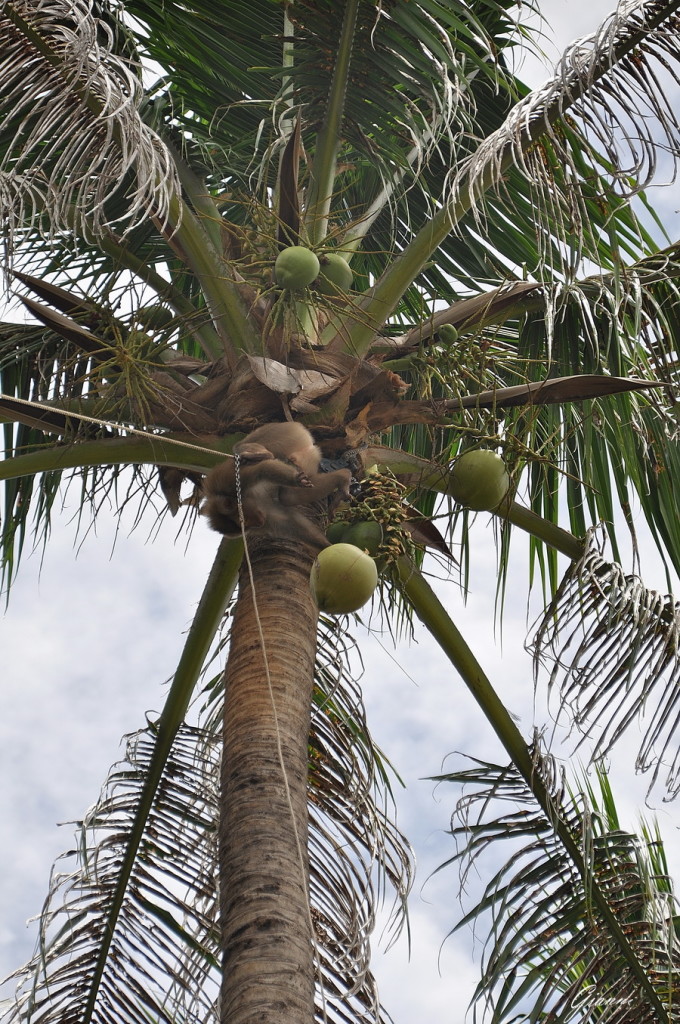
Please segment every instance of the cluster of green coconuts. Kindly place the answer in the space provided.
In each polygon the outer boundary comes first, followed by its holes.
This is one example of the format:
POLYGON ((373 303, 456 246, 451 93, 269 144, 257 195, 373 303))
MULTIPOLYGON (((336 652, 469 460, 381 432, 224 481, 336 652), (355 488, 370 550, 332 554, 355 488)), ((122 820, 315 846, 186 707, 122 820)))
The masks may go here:
POLYGON ((340 253, 334 252, 322 254, 321 259, 311 250, 301 245, 294 245, 281 250, 275 262, 274 273, 276 284, 283 289, 294 291, 302 290, 314 284, 315 288, 323 294, 330 295, 351 290, 353 280, 353 273, 348 263, 340 253))
MULTIPOLYGON (((310 584, 320 610, 332 614, 343 614, 356 611, 368 601, 377 587, 378 571, 374 557, 382 538, 382 530, 378 522, 360 522, 351 525, 333 524, 329 530, 329 540, 339 539, 320 552, 312 568, 310 584)), ((348 263, 340 253, 329 252, 319 257, 305 246, 295 245, 282 250, 275 261, 274 278, 280 288, 297 292, 311 286, 323 294, 330 295, 350 291, 354 276, 348 263)), ((460 503, 473 511, 494 511, 508 493, 509 479, 502 458, 488 449, 477 449, 465 452, 456 461, 452 469, 449 493, 460 503)), ((453 343, 457 337, 457 330, 450 325, 443 325, 438 332, 443 343, 453 343)))
MULTIPOLYGON (((374 557, 382 540, 382 528, 377 521, 365 521, 348 525, 344 523, 332 524, 328 531, 329 540, 339 539, 320 552, 313 564, 310 581, 312 590, 320 610, 332 614, 343 614, 356 611, 366 603, 375 591, 378 581, 378 571, 374 557)), ((488 448, 465 451, 455 462, 451 471, 449 493, 462 505, 474 511, 495 511, 508 495, 510 479, 502 458, 488 448)))

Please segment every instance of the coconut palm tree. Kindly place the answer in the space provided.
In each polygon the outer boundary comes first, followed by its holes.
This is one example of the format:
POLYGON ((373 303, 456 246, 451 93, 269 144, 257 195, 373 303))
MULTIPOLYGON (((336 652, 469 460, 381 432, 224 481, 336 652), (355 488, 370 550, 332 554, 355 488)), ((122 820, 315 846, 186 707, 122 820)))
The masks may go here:
POLYGON ((257 497, 251 482, 277 453, 250 441, 239 448, 218 524, 229 520, 160 717, 137 734, 85 820, 75 868, 54 876, 36 956, 22 972, 7 1022, 384 1021, 367 957, 378 880, 396 890, 397 915, 404 913, 412 869, 408 845, 385 811, 391 768, 373 742, 347 663, 343 584, 332 573, 322 618, 309 581, 319 531, 369 551, 381 574, 376 606, 396 628, 420 623, 440 643, 504 745, 508 765, 480 763, 447 778, 475 786, 462 802, 468 854, 510 837, 514 850, 472 914, 493 913, 496 925, 478 996, 491 999, 494 1019, 670 1020, 677 1013, 674 897, 656 835, 621 833, 607 787, 565 786, 540 737, 525 738, 421 571, 426 547, 451 566, 451 536, 461 545, 462 580, 473 570, 468 538, 475 510, 494 513, 500 537, 499 587, 516 530, 532 535, 530 577, 541 573, 547 606, 533 644, 537 662, 549 661, 559 701, 595 739, 597 759, 647 710, 638 765, 674 796, 680 783, 676 751, 678 608, 619 568, 614 512, 638 501, 669 569, 680 567, 677 424, 672 394, 678 336, 678 243, 654 241, 645 189, 660 157, 673 161, 679 132, 672 97, 680 50, 679 0, 624 3, 593 39, 573 45, 546 86, 530 94, 509 68, 523 29, 511 0, 305 1, 1 0, 0 179, 7 276, 32 319, 0 328, 0 417, 5 425, 3 564, 11 584, 28 532, 47 530, 62 475, 81 475, 84 505, 96 516, 121 485, 142 510, 160 488, 169 511, 200 530, 205 473, 229 462, 234 444, 260 426, 298 421, 310 430, 330 469, 353 474, 350 500, 303 502, 304 477, 257 497), (226 610, 231 614, 226 672, 207 675, 226 610), (186 714, 202 677, 199 721, 186 714), (557 553, 572 563, 560 582, 557 553), (444 532, 432 521, 448 508, 444 532))

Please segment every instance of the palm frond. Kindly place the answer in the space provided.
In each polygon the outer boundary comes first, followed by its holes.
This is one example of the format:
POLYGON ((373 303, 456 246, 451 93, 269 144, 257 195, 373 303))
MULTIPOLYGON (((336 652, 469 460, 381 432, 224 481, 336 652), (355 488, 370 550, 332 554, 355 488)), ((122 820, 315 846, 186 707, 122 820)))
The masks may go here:
MULTIPOLYGON (((612 258, 612 234, 623 210, 622 229, 627 221, 634 237, 640 230, 626 208, 628 197, 641 189, 648 179, 660 143, 649 132, 658 112, 666 139, 674 138, 678 125, 659 78, 677 73, 678 29, 675 1, 624 4, 595 39, 577 45, 575 58, 546 85, 515 104, 502 124, 484 138, 474 152, 457 152, 452 159, 454 170, 443 178, 451 186, 436 196, 441 206, 414 233, 408 220, 408 238, 398 259, 390 263, 360 304, 367 320, 382 324, 392 314, 446 238, 464 236, 470 228, 481 234, 496 278, 510 255, 506 245, 499 245, 500 261, 492 254, 494 223, 503 223, 509 243, 516 249, 523 229, 535 251, 527 267, 545 280, 556 276, 570 281, 581 272, 585 258, 610 267, 612 258), (631 102, 633 121, 609 94, 613 88, 640 93, 631 102), (633 141, 638 121, 650 115, 644 131, 640 157, 633 141), (614 122, 630 145, 630 154, 619 151, 614 122), (597 153, 599 145, 605 144, 606 156, 597 153)), ((372 331, 366 324, 349 324, 344 347, 366 351, 372 340, 372 331)), ((624 248, 630 239, 622 233, 624 248)))
MULTIPOLYGON (((453 0, 387 9, 381 4, 360 3, 345 91, 336 161, 337 175, 331 206, 328 241, 353 254, 356 290, 365 291, 371 275, 377 276, 440 204, 442 180, 483 134, 501 124, 515 97, 526 91, 506 69, 506 54, 518 37, 512 3, 474 3, 463 7, 453 0), (365 88, 368 59, 372 68, 370 89, 365 88)), ((125 7, 142 25, 137 41, 141 50, 168 71, 153 94, 154 117, 207 184, 231 233, 252 230, 252 208, 267 204, 266 189, 275 188, 280 152, 287 145, 291 120, 298 115, 304 151, 312 163, 333 97, 329 89, 345 4, 334 3, 294 5, 289 23, 284 20, 284 4, 230 5, 226 12, 203 0, 159 6, 144 0, 134 0, 125 7)), ((428 300, 452 294, 454 276, 478 289, 479 243, 471 237, 446 246, 436 266, 425 267, 416 288, 411 288, 404 306, 412 317, 428 312, 428 300)), ((508 235, 529 243, 520 260, 532 265, 531 232, 503 228, 500 241, 510 244, 508 235)), ((313 196, 312 171, 300 174, 300 188, 313 196)), ((273 238, 278 225, 270 219, 264 232, 273 238)))
MULTIPOLYGON (((159 1022, 218 1021, 216 1002, 219 989, 219 930, 216 880, 218 793, 222 692, 220 678, 208 683, 208 700, 195 727, 185 723, 168 731, 167 713, 128 740, 125 760, 113 768, 99 801, 80 824, 76 849, 68 854, 69 871, 55 868, 40 927, 40 941, 34 957, 16 976, 19 983, 15 1002, 3 1018, 3 1024, 85 1024, 110 1021, 112 1013, 120 1024, 147 1023, 150 1015, 159 1022), (159 737, 172 739, 162 765, 158 764, 159 737), (130 834, 136 828, 140 833, 130 862, 130 834), (149 792, 149 779, 159 775, 157 783, 149 792)), ((387 1021, 367 962, 376 906, 389 886, 396 894, 395 927, 400 929, 412 874, 411 853, 403 837, 388 818, 384 804, 389 798, 390 767, 370 739, 359 689, 347 671, 347 643, 335 630, 322 628, 309 747, 311 904, 317 943, 317 1021, 387 1021)))
POLYGON ((395 939, 406 920, 406 901, 412 881, 413 866, 411 849, 388 814, 391 767, 372 740, 366 720, 360 689, 348 670, 347 659, 352 646, 346 635, 322 623, 320 627, 309 750, 310 870, 310 900, 320 961, 317 965, 317 1021, 322 1024, 325 1012, 331 1021, 388 1022, 389 1018, 380 1003, 376 983, 370 968, 370 943, 377 908, 391 889, 395 900, 391 917, 395 939))
MULTIPOLYGON (((0 324, 0 392, 23 400, 40 402, 66 391, 79 396, 83 388, 77 385, 87 373, 88 359, 68 344, 64 345, 53 335, 47 336, 43 326, 0 324)), ((58 468, 38 476, 29 475, 2 482, 4 512, 0 518, 0 575, 7 586, 11 584, 27 537, 33 532, 36 540, 46 540, 49 534, 52 509, 57 498, 62 475, 58 468)), ((31 408, 4 400, 0 404, 0 419, 3 423, 4 459, 44 449, 54 443, 47 432, 55 431, 63 437, 92 437, 103 434, 100 428, 69 421, 59 410, 31 408)))
POLYGON ((646 724, 635 767, 641 772, 651 772, 651 786, 661 777, 670 795, 676 796, 680 787, 680 758, 677 739, 680 710, 680 603, 671 596, 647 590, 637 576, 626 574, 619 566, 604 559, 594 531, 582 559, 572 563, 538 627, 532 642, 536 672, 544 664, 550 665, 549 687, 559 689, 560 706, 580 732, 587 732, 595 760, 606 754, 631 724, 646 724))
MULTIPOLYGON (((560 514, 552 498, 561 477, 566 486, 570 530, 583 537, 588 527, 601 520, 612 524, 617 501, 624 513, 634 490, 663 558, 677 569, 680 565, 680 536, 676 527, 678 436, 673 394, 677 385, 678 317, 679 302, 677 244, 610 274, 589 277, 555 292, 554 317, 548 331, 544 313, 528 312, 522 325, 518 348, 518 368, 524 366, 529 375, 540 373, 541 363, 548 357, 556 373, 568 371, 630 373, 667 384, 668 388, 642 396, 621 396, 611 400, 508 416, 505 427, 512 446, 535 454, 529 485, 532 508, 541 515, 560 514), (547 465, 554 477, 549 482, 547 465)), ((619 558, 615 528, 607 527, 615 558, 619 558)))
POLYGON ((65 855, 69 866, 66 872, 57 861, 40 925, 40 940, 34 957, 21 972, 16 1001, 4 1020, 11 1022, 105 1022, 113 1017, 122 1024, 140 1024, 151 1019, 170 1024, 191 1019, 209 1019, 217 991, 215 979, 220 944, 214 923, 215 871, 206 855, 215 846, 210 841, 216 830, 218 743, 200 730, 183 725, 176 736, 148 821, 97 991, 90 987, 108 922, 108 905, 117 886, 121 862, 127 843, 128 826, 135 813, 156 744, 156 726, 152 724, 128 740, 125 760, 113 768, 99 801, 81 822, 76 849, 65 855), (188 974, 184 966, 187 946, 198 954, 188 974), (186 1007, 191 1006, 194 1017, 187 1017, 186 1007), (168 992, 167 979, 174 979, 168 992))
MULTIPOLYGON (((139 48, 163 68, 172 69, 171 81, 159 82, 159 100, 167 89, 175 120, 190 137, 204 146, 204 160, 210 165, 218 151, 227 156, 231 173, 248 185, 263 174, 273 184, 277 163, 275 150, 286 145, 286 132, 277 130, 295 110, 301 113, 303 137, 315 136, 326 120, 330 78, 346 5, 329 0, 292 6, 258 0, 253 4, 234 3, 218 9, 207 0, 180 3, 173 0, 160 6, 141 0, 130 0, 125 8, 142 26, 137 35, 139 48), (217 111, 210 97, 221 97, 217 111)), ((405 7, 360 3, 345 91, 340 161, 354 167, 364 163, 382 167, 390 179, 400 167, 411 171, 405 157, 415 145, 422 163, 444 134, 459 135, 470 128, 475 99, 469 88, 470 78, 483 77, 497 90, 510 82, 497 58, 514 33, 508 3, 466 5, 417 1, 405 7), (358 55, 371 54, 371 70, 367 65, 358 55)))
POLYGON ((75 229, 85 239, 105 232, 111 221, 109 200, 124 193, 125 211, 112 217, 127 232, 153 215, 162 223, 167 217, 169 200, 180 192, 173 162, 160 138, 142 122, 138 108, 142 98, 141 71, 133 60, 114 51, 118 42, 109 24, 93 15, 92 5, 84 0, 51 0, 38 6, 25 0, 4 0, 0 6, 0 27, 3 39, 0 162, 4 219, 10 253, 15 237, 37 228, 51 234, 75 229))
POLYGON ((588 783, 581 791, 570 791, 554 761, 542 752, 536 739, 533 752, 534 770, 550 795, 551 813, 536 809, 529 787, 513 765, 505 767, 472 759, 472 767, 437 778, 471 788, 458 803, 451 831, 461 851, 444 866, 464 860, 463 883, 474 863, 476 874, 488 854, 492 876, 475 906, 462 919, 455 929, 491 918, 490 937, 485 948, 482 978, 473 998, 491 1022, 540 1020, 550 1024, 584 1020, 620 1024, 633 1020, 658 1024, 678 1020, 677 995, 680 984, 680 949, 672 926, 677 907, 671 881, 663 871, 665 861, 656 848, 657 837, 640 837, 620 829, 606 779, 602 777, 599 796, 588 783), (581 853, 581 872, 555 834, 557 819, 568 831, 581 853), (595 889, 604 896, 617 927, 614 931, 592 896, 595 889), (498 841, 509 847, 498 867, 498 841), (626 956, 619 936, 625 936, 626 956))
POLYGON ((503 126, 489 136, 457 172, 452 195, 466 195, 473 205, 492 182, 509 201, 507 215, 512 218, 512 193, 502 186, 503 173, 511 164, 529 183, 538 222, 537 240, 541 264, 546 270, 557 266, 568 279, 573 279, 585 256, 599 249, 600 238, 594 233, 588 203, 592 186, 604 197, 627 199, 653 181, 659 153, 676 153, 680 126, 674 105, 668 99, 668 87, 678 81, 678 41, 680 30, 677 0, 629 0, 608 17, 597 32, 572 44, 564 53, 553 77, 515 106, 503 126), (590 162, 591 184, 584 193, 572 184, 583 181, 585 169, 590 162), (568 170, 561 183, 557 182, 551 168, 557 163, 568 170), (556 247, 551 240, 552 233, 562 241, 556 247))

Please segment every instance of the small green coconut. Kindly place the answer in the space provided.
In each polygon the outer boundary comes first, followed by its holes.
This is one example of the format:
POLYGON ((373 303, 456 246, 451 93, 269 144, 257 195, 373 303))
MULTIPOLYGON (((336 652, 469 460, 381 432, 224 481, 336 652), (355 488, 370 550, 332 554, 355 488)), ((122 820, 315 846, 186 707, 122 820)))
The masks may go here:
POLYGON ((504 463, 501 457, 488 449, 477 449, 464 452, 455 462, 451 471, 449 493, 461 504, 475 511, 494 511, 506 496, 509 488, 510 480, 504 463))
POLYGON ((459 332, 452 324, 443 324, 437 329, 437 333, 441 342, 444 344, 452 344, 458 340, 459 332))
POLYGON ((331 544, 334 544, 344 540, 348 527, 347 522, 339 521, 330 524, 326 530, 326 536, 331 544))
POLYGON ((163 328, 169 324, 175 318, 172 310, 160 304, 152 304, 138 310, 135 316, 138 323, 145 329, 150 330, 163 328))
POLYGON ((317 557, 311 570, 310 585, 320 610, 332 614, 342 614, 356 611, 366 603, 373 593, 377 585, 378 575, 376 564, 370 556, 352 544, 344 543, 336 543, 322 550, 317 557))
POLYGON ((280 287, 291 290, 300 290, 312 284, 319 274, 320 265, 317 255, 305 246, 291 246, 281 251, 276 260, 274 268, 275 281, 280 287))
POLYGON ((347 261, 338 253, 330 253, 322 257, 317 286, 318 290, 324 295, 333 295, 351 290, 353 280, 353 273, 347 261))
POLYGON ((376 521, 361 521, 355 523, 347 529, 341 539, 347 543, 352 544, 374 557, 383 540, 383 530, 381 524, 376 521))

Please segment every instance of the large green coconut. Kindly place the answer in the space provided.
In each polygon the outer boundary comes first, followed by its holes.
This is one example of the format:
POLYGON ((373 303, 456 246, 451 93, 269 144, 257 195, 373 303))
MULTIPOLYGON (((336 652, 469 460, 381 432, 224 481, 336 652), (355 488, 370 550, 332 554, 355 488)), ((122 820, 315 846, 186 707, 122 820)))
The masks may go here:
POLYGON ((276 283, 283 288, 293 290, 300 290, 312 284, 319 274, 320 264, 316 254, 304 246, 292 246, 280 251, 275 263, 274 272, 276 283))
POLYGON ((351 290, 353 280, 353 273, 347 261, 338 253, 330 253, 322 257, 317 286, 318 290, 324 295, 333 295, 351 290))
POLYGON ((461 504, 475 511, 494 511, 506 496, 509 488, 510 480, 504 463, 500 456, 488 449, 477 449, 464 452, 456 461, 451 471, 449 493, 461 504))
POLYGON ((173 320, 174 316, 173 312, 168 308, 159 304, 152 304, 138 310, 135 315, 137 322, 141 324, 144 329, 149 330, 159 329, 165 327, 173 320))
POLYGON ((369 600, 377 585, 378 575, 376 564, 370 556, 352 544, 344 543, 336 543, 322 550, 317 557, 311 570, 310 585, 320 610, 332 614, 341 614, 356 611, 369 600))

